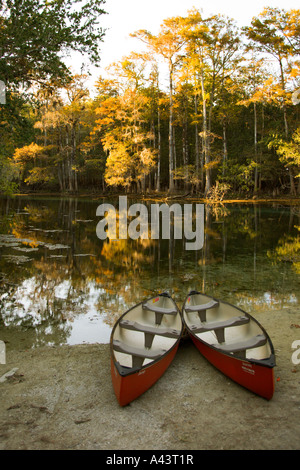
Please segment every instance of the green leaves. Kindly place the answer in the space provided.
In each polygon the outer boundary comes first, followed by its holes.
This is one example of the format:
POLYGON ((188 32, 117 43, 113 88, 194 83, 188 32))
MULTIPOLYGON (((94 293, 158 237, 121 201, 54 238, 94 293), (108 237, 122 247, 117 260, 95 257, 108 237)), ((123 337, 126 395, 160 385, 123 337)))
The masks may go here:
MULTIPOLYGON (((254 42, 258 50, 272 54, 276 59, 281 60, 294 52, 291 42, 293 36, 294 36, 293 30, 294 20, 291 13, 277 8, 265 8, 261 15, 258 17, 253 19, 250 27, 244 28, 244 31, 249 39, 254 42)), ((293 16, 297 16, 295 10, 293 16)))
MULTIPOLYGON (((280 161, 282 161, 286 166, 293 165, 299 170, 300 166, 300 126, 294 133, 290 141, 286 141, 282 139, 276 137, 270 142, 269 147, 271 148, 275 148, 277 153, 280 157, 280 161)), ((299 173, 296 177, 300 177, 299 173)))
POLYGON ((0 78, 10 85, 17 85, 21 83, 29 85, 34 82, 39 82, 47 80, 58 81, 63 81, 69 78, 69 72, 63 60, 63 56, 73 51, 78 51, 87 55, 92 62, 96 63, 100 60, 99 51, 99 44, 105 34, 99 24, 99 16, 105 13, 101 6, 105 0, 8 0, 0 3, 0 78))

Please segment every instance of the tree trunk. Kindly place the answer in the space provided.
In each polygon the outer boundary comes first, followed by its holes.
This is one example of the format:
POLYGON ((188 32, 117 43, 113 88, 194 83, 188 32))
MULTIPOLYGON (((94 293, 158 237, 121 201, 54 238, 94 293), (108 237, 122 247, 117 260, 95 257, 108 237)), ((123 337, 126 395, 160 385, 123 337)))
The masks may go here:
POLYGON ((176 144, 175 146, 176 140, 175 128, 173 125, 173 173, 172 177, 173 181, 173 189, 176 190, 177 188, 177 179, 174 180, 174 174, 176 174, 177 166, 177 161, 176 144))
POLYGON ((198 97, 196 94, 195 96, 194 104, 195 108, 195 117, 196 121, 195 128, 195 158, 196 176, 197 180, 196 181, 196 189, 198 192, 199 188, 199 133, 197 117, 198 111, 198 97))
POLYGON ((225 174, 225 170, 227 162, 228 153, 227 148, 227 144, 226 125, 226 119, 224 115, 223 120, 223 167, 222 171, 223 177, 225 174))
MULTIPOLYGON (((283 96, 283 107, 282 105, 283 110, 283 114, 285 131, 285 135, 286 139, 288 139, 289 129, 288 131, 287 111, 285 99, 283 96)), ((296 195, 296 190, 295 186, 294 177, 291 167, 287 167, 288 169, 290 180, 290 192, 292 195, 296 195)), ((283 67, 281 58, 279 58, 280 69, 281 75, 281 79, 282 89, 285 93, 285 85, 283 67)))
POLYGON ((75 172, 74 168, 76 152, 76 122, 72 122, 71 135, 71 149, 70 170, 70 190, 72 191, 77 190, 77 185, 75 172))
POLYGON ((159 102, 158 104, 158 113, 157 117, 158 135, 158 156, 157 175, 157 183, 156 187, 157 191, 160 191, 160 182, 161 164, 161 130, 160 115, 160 111, 159 102))
POLYGON ((254 178, 254 195, 257 191, 258 185, 258 170, 257 163, 258 165, 257 158, 257 111, 256 104, 254 101, 254 159, 255 163, 254 178))
POLYGON ((182 149, 183 155, 184 175, 184 188, 186 189, 188 185, 188 141, 187 143, 188 136, 187 121, 187 117, 185 116, 183 127, 183 131, 182 144, 183 145, 182 149))
POLYGON ((174 179, 173 175, 174 165, 174 156, 173 121, 173 65, 171 61, 170 60, 169 67, 169 84, 170 88, 169 93, 169 145, 169 190, 171 193, 174 189, 174 179))
POLYGON ((202 91, 203 109, 203 146, 205 165, 207 165, 207 167, 205 173, 205 189, 204 191, 205 197, 209 191, 211 187, 211 177, 209 165, 210 161, 209 149, 208 144, 207 119, 207 110, 205 93, 204 84, 204 74, 202 69, 201 74, 201 87, 202 91))

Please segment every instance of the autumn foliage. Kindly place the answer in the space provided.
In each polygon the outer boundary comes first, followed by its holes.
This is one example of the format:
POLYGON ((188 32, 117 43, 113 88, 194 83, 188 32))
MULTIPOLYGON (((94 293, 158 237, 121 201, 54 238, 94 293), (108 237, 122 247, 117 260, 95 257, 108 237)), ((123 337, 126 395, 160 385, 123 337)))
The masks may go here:
MULTIPOLYGON (((219 187, 235 193, 254 194, 259 192, 288 193, 297 194, 300 188, 299 179, 300 168, 299 145, 299 105, 293 102, 292 95, 300 86, 300 45, 299 34, 300 10, 282 10, 270 7, 263 10, 247 27, 239 28, 233 19, 220 15, 203 18, 201 12, 193 8, 186 16, 165 19, 157 35, 142 29, 131 34, 144 45, 144 53, 133 53, 110 66, 106 77, 98 77, 91 96, 87 86, 87 75, 74 75, 65 83, 45 83, 32 90, 33 99, 18 106, 31 131, 11 145, 6 145, 6 155, 19 169, 18 182, 32 189, 46 188, 63 192, 74 192, 87 188, 102 192, 126 190, 135 192, 184 190, 203 195, 218 194, 219 187)), ((3 114, 1 125, 7 133, 11 132, 3 114)))

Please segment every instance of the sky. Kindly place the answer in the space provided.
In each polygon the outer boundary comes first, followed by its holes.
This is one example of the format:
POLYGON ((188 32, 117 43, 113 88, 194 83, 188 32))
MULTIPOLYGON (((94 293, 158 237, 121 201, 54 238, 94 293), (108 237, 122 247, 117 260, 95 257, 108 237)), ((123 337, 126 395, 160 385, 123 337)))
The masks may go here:
POLYGON ((262 12, 265 6, 277 7, 288 10, 293 8, 299 10, 299 0, 251 0, 245 3, 245 0, 209 0, 204 2, 204 0, 107 0, 103 7, 108 14, 101 16, 100 21, 101 26, 107 29, 101 48, 101 60, 100 67, 91 69, 92 77, 96 79, 101 75, 106 75, 105 68, 112 63, 120 60, 134 50, 145 50, 140 41, 134 38, 130 38, 130 34, 140 29, 148 29, 152 34, 157 34, 164 19, 175 16, 186 16, 189 10, 193 9, 194 7, 202 12, 203 18, 218 13, 226 15, 236 20, 238 26, 245 26, 250 24, 252 18, 262 12))

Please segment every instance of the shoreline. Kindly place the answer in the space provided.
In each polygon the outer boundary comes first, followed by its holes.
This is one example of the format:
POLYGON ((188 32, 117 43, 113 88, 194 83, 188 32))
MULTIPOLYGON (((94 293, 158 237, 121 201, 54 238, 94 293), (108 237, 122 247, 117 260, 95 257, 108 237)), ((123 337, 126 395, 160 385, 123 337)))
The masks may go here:
POLYGON ((137 194, 131 193, 112 193, 106 194, 94 192, 81 192, 77 194, 73 193, 67 194, 68 193, 34 192, 23 193, 21 192, 8 197, 38 197, 42 198, 44 197, 81 199, 88 198, 96 200, 102 198, 117 198, 125 195, 130 199, 135 199, 159 201, 186 200, 208 204, 245 204, 249 203, 253 204, 276 203, 282 203, 292 205, 296 205, 300 204, 300 196, 291 196, 283 195, 274 197, 269 195, 264 196, 240 197, 233 196, 219 200, 214 200, 194 195, 173 193, 174 194, 162 193, 137 194))
POLYGON ((128 406, 121 408, 118 404, 113 391, 110 374, 110 353, 108 344, 90 344, 74 346, 46 347, 35 349, 7 351, 7 365, 0 365, 0 376, 17 367, 17 371, 0 385, 0 450, 28 449, 33 450, 219 450, 295 450, 299 448, 300 426, 300 366, 292 363, 293 342, 300 339, 300 312, 296 306, 283 309, 259 312, 259 320, 268 332, 273 342, 276 356, 275 379, 275 393, 271 401, 266 401, 231 381, 205 360, 189 340, 183 340, 174 361, 160 380, 149 390, 128 406))

